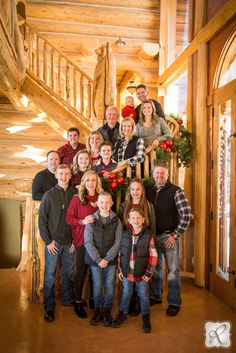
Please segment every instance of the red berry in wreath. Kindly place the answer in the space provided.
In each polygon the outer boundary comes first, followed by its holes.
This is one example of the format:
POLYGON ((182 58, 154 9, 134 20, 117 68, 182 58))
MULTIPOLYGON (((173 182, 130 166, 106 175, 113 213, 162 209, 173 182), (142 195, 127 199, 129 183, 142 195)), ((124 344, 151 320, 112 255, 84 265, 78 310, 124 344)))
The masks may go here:
POLYGON ((169 139, 165 141, 166 146, 170 147, 173 143, 172 140, 169 139))
POLYGON ((116 182, 112 181, 110 184, 110 188, 114 190, 115 189, 116 189, 118 185, 117 184, 116 182))
POLYGON ((110 180, 114 180, 116 178, 116 174, 114 172, 110 172, 108 175, 108 179, 110 180))
POLYGON ((171 152, 171 148, 170 147, 166 147, 166 152, 171 152))
POLYGON ((120 185, 124 183, 124 178, 123 177, 119 177, 119 179, 118 177, 116 181, 118 185, 120 185))
POLYGON ((183 120, 182 119, 178 119, 177 121, 179 125, 182 125, 183 124, 183 120))
POLYGON ((160 142, 158 146, 159 148, 164 149, 166 148, 166 144, 164 142, 160 142))

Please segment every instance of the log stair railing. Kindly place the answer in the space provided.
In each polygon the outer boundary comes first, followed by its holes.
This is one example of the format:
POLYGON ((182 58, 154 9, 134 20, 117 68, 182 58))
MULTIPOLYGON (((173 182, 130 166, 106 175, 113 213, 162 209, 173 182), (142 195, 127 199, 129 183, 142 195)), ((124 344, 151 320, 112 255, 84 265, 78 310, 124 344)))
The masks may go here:
POLYGON ((59 50, 36 30, 26 23, 25 26, 25 45, 27 48, 27 74, 58 100, 62 104, 82 121, 83 124, 91 129, 92 125, 92 98, 93 80, 84 72, 71 60, 59 50))

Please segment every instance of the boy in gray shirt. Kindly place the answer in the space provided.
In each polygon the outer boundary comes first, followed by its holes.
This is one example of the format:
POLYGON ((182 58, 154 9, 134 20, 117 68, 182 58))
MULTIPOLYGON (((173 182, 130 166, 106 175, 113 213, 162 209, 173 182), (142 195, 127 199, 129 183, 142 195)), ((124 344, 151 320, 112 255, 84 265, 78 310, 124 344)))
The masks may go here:
POLYGON ((112 322, 111 311, 113 305, 114 291, 114 283, 117 260, 121 238, 122 232, 123 231, 121 222, 116 214, 111 209, 113 203, 111 195, 106 192, 100 192, 97 203, 99 210, 93 214, 94 222, 86 225, 84 237, 86 250, 85 257, 85 263, 90 265, 93 283, 94 307, 95 310, 94 315, 90 322, 91 325, 95 326, 99 324, 99 322, 103 321, 104 326, 111 326, 112 322), (103 303, 103 286, 105 290, 104 306, 103 303))

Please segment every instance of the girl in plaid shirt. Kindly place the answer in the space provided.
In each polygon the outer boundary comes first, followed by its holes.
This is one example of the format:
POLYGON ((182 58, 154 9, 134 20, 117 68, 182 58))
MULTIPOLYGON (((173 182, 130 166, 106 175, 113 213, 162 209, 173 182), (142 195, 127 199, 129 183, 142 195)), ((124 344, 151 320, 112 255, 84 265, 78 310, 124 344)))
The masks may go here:
POLYGON ((118 314, 112 325, 115 328, 119 327, 127 318, 126 314, 127 314, 130 301, 132 296, 134 283, 136 283, 138 294, 140 300, 143 325, 143 331, 147 333, 151 332, 150 314, 149 305, 149 282, 152 276, 157 263, 157 254, 152 233, 149 229, 146 228, 144 214, 140 208, 130 209, 129 216, 129 222, 132 228, 125 230, 122 236, 120 248, 120 253, 118 261, 119 278, 123 283, 122 298, 118 314))

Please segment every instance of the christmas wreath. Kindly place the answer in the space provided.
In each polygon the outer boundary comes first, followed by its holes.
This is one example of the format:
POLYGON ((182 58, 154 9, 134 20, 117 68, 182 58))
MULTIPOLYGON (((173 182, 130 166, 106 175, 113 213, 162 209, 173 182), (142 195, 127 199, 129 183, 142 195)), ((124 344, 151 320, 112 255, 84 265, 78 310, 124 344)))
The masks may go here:
POLYGON ((192 159, 191 161, 192 156, 191 133, 185 128, 183 124, 183 120, 179 117, 172 114, 169 115, 178 122, 179 126, 179 136, 165 141, 160 142, 156 150, 156 159, 157 157, 156 164, 160 163, 167 162, 171 159, 173 153, 177 153, 177 163, 178 167, 188 167, 191 165, 192 159))

